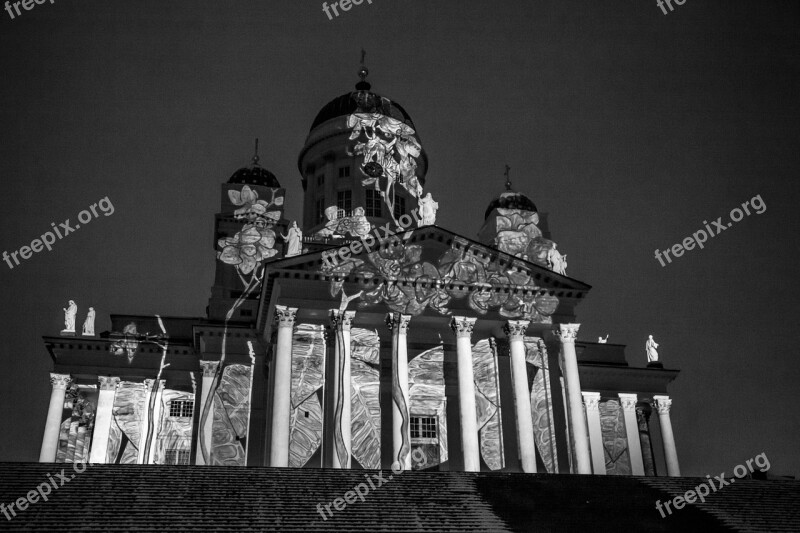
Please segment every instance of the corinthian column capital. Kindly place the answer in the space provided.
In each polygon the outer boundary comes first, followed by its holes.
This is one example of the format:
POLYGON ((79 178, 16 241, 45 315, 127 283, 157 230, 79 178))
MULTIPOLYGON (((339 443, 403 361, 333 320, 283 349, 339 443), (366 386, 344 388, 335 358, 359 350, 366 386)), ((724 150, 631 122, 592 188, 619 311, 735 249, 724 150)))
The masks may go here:
POLYGON ((456 333, 457 338, 470 338, 477 318, 458 316, 454 316, 451 321, 450 325, 452 330, 456 333))
POLYGON ((342 311, 338 309, 331 309, 330 312, 331 324, 334 329, 340 329, 349 331, 356 313, 355 311, 342 311))
POLYGON ((624 411, 635 411, 638 399, 637 394, 631 393, 619 393, 620 401, 624 411))
POLYGON ((657 395, 652 397, 656 404, 656 408, 659 414, 669 414, 672 403, 672 400, 667 396, 657 395))
POLYGON ((388 313, 386 316, 386 324, 392 332, 398 331, 402 335, 406 335, 407 333, 411 318, 411 315, 409 315, 398 313, 388 313))
POLYGON ((600 392, 582 392, 583 400, 584 405, 587 411, 595 412, 599 412, 599 405, 601 397, 600 392))
POLYGON ((99 386, 99 390, 104 391, 115 391, 120 381, 120 377, 102 376, 98 376, 99 386))
POLYGON ((275 308, 275 320, 278 324, 280 328, 292 328, 294 325, 296 314, 298 309, 284 306, 276 305, 275 308))
POLYGON ((571 343, 573 345, 577 337, 578 331, 580 327, 580 324, 559 324, 557 329, 553 331, 556 336, 558 336, 562 344, 571 343))
POLYGON ((510 340, 522 340, 524 336, 525 332, 531 322, 527 320, 510 320, 504 325, 503 329, 504 333, 508 336, 510 340))
POLYGON ((50 380, 53 390, 66 390, 67 386, 72 382, 71 376, 67 374, 62 374, 50 373, 50 380))
POLYGON ((208 361, 200 360, 200 365, 203 370, 203 377, 213 377, 217 370, 218 364, 219 366, 219 361, 208 361))

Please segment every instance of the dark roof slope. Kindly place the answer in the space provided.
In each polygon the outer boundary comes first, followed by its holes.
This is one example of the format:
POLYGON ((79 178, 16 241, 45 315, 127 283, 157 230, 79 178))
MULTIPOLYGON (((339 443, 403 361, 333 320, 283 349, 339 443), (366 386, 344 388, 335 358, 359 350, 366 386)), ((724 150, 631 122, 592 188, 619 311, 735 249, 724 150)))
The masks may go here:
POLYGON ((789 481, 741 481, 716 493, 705 505, 688 506, 663 519, 655 508, 655 500, 665 500, 702 482, 705 478, 650 478, 499 473, 409 472, 395 476, 389 471, 381 472, 387 483, 380 487, 376 471, 172 466, 89 466, 84 473, 75 473, 72 465, 0 463, 0 503, 9 504, 35 488, 62 471, 69 481, 48 495, 48 500, 34 503, 9 521, 0 516, 0 525, 10 529, 80 531, 98 530, 201 531, 395 531, 405 533, 419 531, 724 531, 747 527, 748 531, 800 530, 800 519, 794 507, 800 497, 800 483, 789 481), (357 487, 364 493, 370 475, 376 488, 342 510, 323 520, 316 505, 326 506, 357 487))

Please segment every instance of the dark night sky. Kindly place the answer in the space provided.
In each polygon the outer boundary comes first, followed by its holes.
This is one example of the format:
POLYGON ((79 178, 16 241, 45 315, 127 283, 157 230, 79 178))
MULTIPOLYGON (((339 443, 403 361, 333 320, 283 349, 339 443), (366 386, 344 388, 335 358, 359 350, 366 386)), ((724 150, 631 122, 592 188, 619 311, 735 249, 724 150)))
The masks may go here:
POLYGON ((296 159, 315 114, 329 100, 352 89, 363 45, 374 90, 400 102, 412 115, 430 159, 427 188, 440 203, 438 225, 475 238, 487 203, 503 188, 503 163, 511 165, 514 185, 549 215, 554 239, 569 257, 568 274, 594 286, 577 313, 583 340, 610 333, 610 342, 628 344, 628 361, 643 367, 646 335, 655 335, 665 366, 683 371, 671 387, 673 421, 683 474, 700 476, 726 471, 763 451, 777 474, 800 475, 796 394, 800 370, 794 337, 800 317, 797 272, 798 199, 798 86, 800 5, 795 1, 688 1, 665 17, 654 1, 435 1, 373 0, 328 21, 318 1, 59 1, 38 5, 14 20, 0 10, 0 104, 1 250, 13 251, 107 195, 114 205, 114 215, 97 219, 12 270, 0 262, 0 359, 0 391, 8 418, 0 437, 0 461, 37 461, 50 390, 48 375, 52 364, 40 336, 59 332, 67 299, 78 301, 80 325, 90 304, 98 311, 97 331, 110 328, 109 313, 203 315, 214 273, 213 215, 219 207, 219 185, 251 158, 253 137, 262 138, 262 162, 287 186, 288 218, 300 218, 302 206, 296 159), (767 206, 664 268, 654 259, 654 250, 669 247, 758 194, 767 206))

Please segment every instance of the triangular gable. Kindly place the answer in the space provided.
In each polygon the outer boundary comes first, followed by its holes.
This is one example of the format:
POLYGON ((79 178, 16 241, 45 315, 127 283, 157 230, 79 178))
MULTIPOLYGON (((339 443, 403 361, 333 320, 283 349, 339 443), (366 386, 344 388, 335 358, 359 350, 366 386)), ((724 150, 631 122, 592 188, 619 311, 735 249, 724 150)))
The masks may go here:
POLYGON ((382 240, 367 237, 338 247, 278 260, 267 265, 267 272, 292 274, 300 271, 331 282, 331 295, 338 294, 346 281, 358 283, 363 292, 358 297, 359 306, 370 306, 383 303, 392 310, 417 316, 429 308, 447 316, 454 303, 461 307, 465 303, 480 315, 492 310, 507 318, 522 318, 545 323, 558 307, 558 296, 581 299, 591 287, 583 282, 555 273, 544 267, 507 254, 496 249, 435 226, 427 226, 394 235, 383 236, 382 240))

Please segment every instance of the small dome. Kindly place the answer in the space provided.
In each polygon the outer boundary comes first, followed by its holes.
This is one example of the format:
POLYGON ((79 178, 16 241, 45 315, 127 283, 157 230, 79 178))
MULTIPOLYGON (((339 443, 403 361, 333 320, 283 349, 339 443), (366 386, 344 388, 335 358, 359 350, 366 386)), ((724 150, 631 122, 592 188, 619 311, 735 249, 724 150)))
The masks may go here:
POLYGON ((485 219, 487 219, 493 210, 498 208, 513 209, 518 209, 533 212, 538 212, 536 206, 533 201, 526 196, 520 193, 509 190, 504 192, 490 203, 485 213, 485 219))
MULTIPOLYGON (((358 110, 358 105, 351 93, 347 93, 332 100, 321 109, 314 120, 311 126, 312 130, 321 124, 329 120, 340 117, 345 117, 350 115, 358 110)), ((403 122, 416 129, 409 114, 397 103, 392 100, 389 108, 390 116, 403 122)))
POLYGON ((259 165, 256 164, 249 167, 245 167, 238 170, 234 173, 228 181, 228 183, 256 185, 272 188, 280 188, 281 186, 274 174, 259 165))

